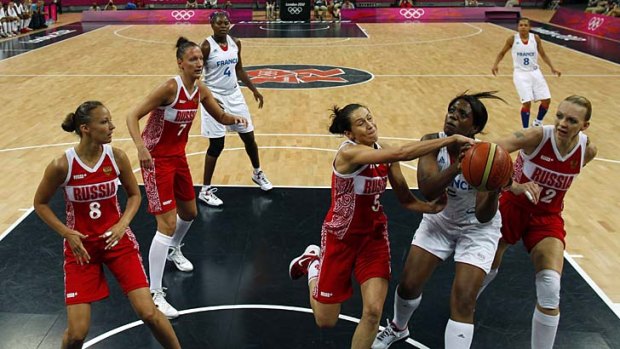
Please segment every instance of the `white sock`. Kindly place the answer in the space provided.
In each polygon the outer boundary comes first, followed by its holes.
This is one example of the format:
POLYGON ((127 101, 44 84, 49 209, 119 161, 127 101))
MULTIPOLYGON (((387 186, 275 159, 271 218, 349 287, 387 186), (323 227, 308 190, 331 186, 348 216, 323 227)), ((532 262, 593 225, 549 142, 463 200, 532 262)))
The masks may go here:
POLYGON ((193 221, 193 220, 189 221, 185 221, 183 220, 177 215, 176 226, 176 228, 174 233, 172 237, 171 245, 172 247, 176 247, 180 246, 180 245, 188 231, 193 221))
POLYGON ((467 323, 457 322, 450 319, 447 324, 445 331, 445 349, 466 349, 470 348, 472 342, 474 331, 474 325, 467 323))
POLYGON ((315 259, 317 260, 312 261, 308 267, 308 283, 310 283, 310 281, 318 277, 319 271, 319 259, 315 259))
POLYGON ((414 312, 417 308, 421 302, 422 295, 414 299, 409 300, 401 298, 398 293, 398 285, 395 292, 394 311, 394 317, 392 321, 400 331, 406 328, 411 317, 414 312))
POLYGON ((152 241, 149 252, 149 265, 150 287, 151 291, 162 289, 162 282, 168 249, 172 242, 172 238, 157 231, 152 241))
POLYGON ((481 294, 492 281, 494 280, 498 273, 498 269, 491 269, 487 274, 483 280, 482 284, 476 298, 479 298, 481 294))
POLYGON ((532 349, 551 349, 554 343, 559 322, 560 315, 549 315, 542 313, 536 306, 532 321, 532 330, 531 345, 532 349))
POLYGON ((201 191, 206 191, 210 189, 211 187, 211 185, 203 185, 201 189, 201 191))
POLYGON ((257 167, 259 168, 254 168, 253 171, 254 174, 257 174, 262 171, 261 167, 257 167))

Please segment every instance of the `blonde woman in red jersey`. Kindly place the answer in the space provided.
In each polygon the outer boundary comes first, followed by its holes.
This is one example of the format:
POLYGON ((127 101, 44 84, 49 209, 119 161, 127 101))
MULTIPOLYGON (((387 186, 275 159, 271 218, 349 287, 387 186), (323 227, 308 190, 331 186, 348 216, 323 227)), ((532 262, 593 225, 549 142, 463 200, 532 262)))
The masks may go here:
POLYGON ((139 190, 128 159, 124 151, 109 146, 114 128, 109 111, 98 101, 88 101, 79 106, 75 112, 68 115, 61 126, 66 132, 74 132, 80 136, 80 143, 67 151, 48 165, 34 198, 35 210, 42 220, 64 238, 65 299, 67 306, 68 327, 63 336, 62 348, 81 348, 89 329, 91 314, 91 303, 106 298, 109 294, 102 267, 104 263, 117 279, 137 314, 151 330, 158 341, 166 348, 181 348, 169 321, 156 307, 150 295, 137 241, 129 227, 129 223, 137 212, 141 199, 139 190), (67 223, 63 225, 48 204, 58 188, 62 188, 66 202, 67 223), (128 196, 125 212, 121 212, 117 196, 119 179, 128 196))
POLYGON ((179 317, 179 312, 166 301, 162 285, 162 280, 166 259, 172 260, 179 270, 187 272, 194 270, 192 263, 183 256, 180 249, 182 241, 197 214, 194 189, 185 152, 189 132, 197 110, 200 104, 222 124, 245 124, 245 119, 225 113, 219 106, 206 85, 199 81, 203 66, 203 55, 199 46, 181 36, 176 43, 176 56, 180 75, 170 79, 150 93, 146 98, 127 118, 127 125, 138 152, 148 203, 148 211, 156 216, 157 230, 149 251, 149 272, 151 284, 150 288, 156 305, 168 318, 179 317), (140 135, 139 120, 148 114, 149 117, 144 130, 140 135))
POLYGON ((552 348, 559 323, 560 281, 563 265, 563 256, 566 232, 562 215, 564 197, 570 186, 583 167, 596 157, 597 149, 583 132, 589 127, 592 110, 591 102, 585 97, 574 95, 566 98, 559 104, 554 125, 531 128, 513 133, 513 135, 495 142, 510 152, 520 150, 514 165, 515 169, 513 180, 517 183, 533 182, 537 185, 527 188, 525 195, 516 195, 511 192, 505 192, 500 198, 499 208, 502 218, 501 238, 492 267, 483 284, 484 289, 496 276, 504 254, 508 247, 522 239, 534 265, 536 276, 535 283, 537 300, 532 321, 531 345, 533 349, 552 348))

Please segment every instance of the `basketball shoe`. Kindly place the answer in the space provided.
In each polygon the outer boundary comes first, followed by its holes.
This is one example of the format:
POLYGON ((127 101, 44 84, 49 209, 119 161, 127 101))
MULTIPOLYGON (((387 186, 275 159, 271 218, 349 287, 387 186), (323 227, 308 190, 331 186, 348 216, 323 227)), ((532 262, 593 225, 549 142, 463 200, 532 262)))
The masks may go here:
POLYGON ((401 331, 397 329, 393 323, 387 319, 387 325, 384 330, 378 333, 370 349, 385 349, 389 348, 392 344, 396 342, 404 339, 409 336, 409 329, 407 328, 401 331))
POLYGON ((209 186, 203 186, 198 196, 199 200, 206 204, 210 206, 217 207, 221 206, 223 205, 223 201, 215 195, 217 188, 209 186))
POLYGON ((292 280, 295 280, 307 274, 309 265, 315 260, 319 259, 320 251, 319 247, 315 245, 309 245, 305 250, 302 255, 297 257, 292 260, 289 266, 289 275, 292 280))
POLYGON ((538 127, 543 126, 543 122, 540 120, 536 119, 532 122, 532 126, 534 127, 538 127))
POLYGON ((252 174, 252 181, 258 185, 259 185, 262 190, 264 191, 268 191, 272 189, 273 187, 272 183, 268 180, 263 171, 258 171, 258 172, 252 174))
POLYGON ((154 302, 159 311, 160 311, 169 319, 173 319, 179 317, 179 312, 167 302, 165 298, 166 294, 165 295, 164 289, 159 289, 157 290, 153 290, 151 291, 154 302))
POLYGON ((170 247, 169 252, 167 256, 167 260, 172 261, 179 270, 185 272, 189 272, 193 270, 193 264, 182 254, 181 250, 182 244, 177 247, 170 247))

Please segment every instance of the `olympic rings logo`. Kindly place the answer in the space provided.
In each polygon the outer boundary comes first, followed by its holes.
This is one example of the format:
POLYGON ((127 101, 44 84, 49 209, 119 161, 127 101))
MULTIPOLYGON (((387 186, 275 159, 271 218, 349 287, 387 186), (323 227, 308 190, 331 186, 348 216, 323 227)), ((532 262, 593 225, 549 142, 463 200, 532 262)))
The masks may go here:
POLYGON ((594 17, 590 19, 588 23, 588 30, 593 31, 594 31, 597 29, 604 23, 605 19, 601 17, 594 17))
POLYGON ((295 15, 299 15, 302 11, 303 10, 302 7, 288 7, 287 11, 291 14, 295 15))
POLYGON ((399 11, 400 15, 401 15, 407 19, 418 19, 422 17, 425 13, 424 9, 402 9, 399 11))
POLYGON ((195 15, 195 12, 192 10, 187 11, 185 10, 176 10, 171 12, 171 15, 175 20, 180 21, 180 20, 187 21, 195 15))

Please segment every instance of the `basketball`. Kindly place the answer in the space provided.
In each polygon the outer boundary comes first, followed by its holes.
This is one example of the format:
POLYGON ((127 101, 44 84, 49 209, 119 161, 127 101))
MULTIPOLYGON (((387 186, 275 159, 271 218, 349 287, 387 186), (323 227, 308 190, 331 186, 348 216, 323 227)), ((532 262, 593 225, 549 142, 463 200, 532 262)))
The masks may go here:
POLYGON ((501 147, 493 143, 485 142, 477 143, 466 151, 461 163, 462 173, 468 183, 480 191, 495 191, 507 185, 509 182, 513 172, 513 167, 512 160, 508 152, 501 147))

